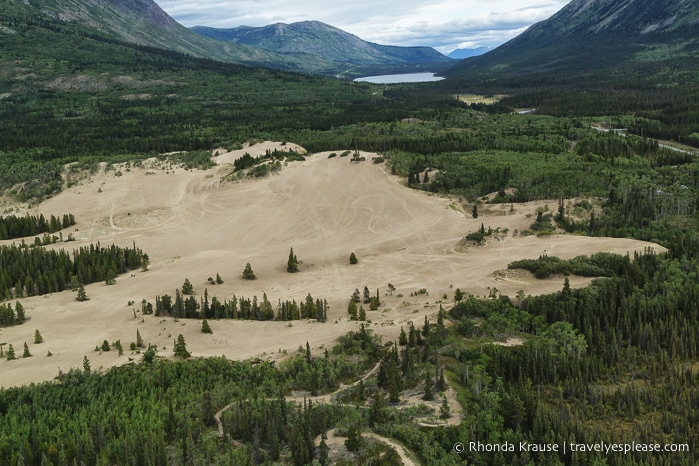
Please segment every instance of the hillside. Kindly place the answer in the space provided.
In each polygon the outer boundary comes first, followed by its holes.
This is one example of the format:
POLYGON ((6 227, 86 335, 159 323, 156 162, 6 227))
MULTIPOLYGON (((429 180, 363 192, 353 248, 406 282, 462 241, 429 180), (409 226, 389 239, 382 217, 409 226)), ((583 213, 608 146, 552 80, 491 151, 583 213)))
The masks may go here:
POLYGON ((268 51, 291 56, 307 56, 309 60, 319 60, 331 66, 340 73, 345 72, 352 68, 376 66, 388 69, 395 67, 404 67, 411 70, 421 70, 440 71, 451 65, 454 61, 429 47, 407 47, 387 46, 371 43, 332 26, 316 21, 306 21, 289 24, 279 23, 262 27, 253 27, 243 26, 231 29, 212 28, 200 26, 193 27, 192 31, 210 38, 240 44, 244 44, 268 51))
MULTIPOLYGON (((421 64, 434 62, 443 65, 439 68, 431 67, 435 72, 448 67, 453 61, 430 48, 413 48, 387 47, 370 44, 368 53, 355 53, 352 61, 337 59, 355 49, 361 40, 346 33, 338 34, 335 29, 328 26, 317 30, 331 30, 335 32, 330 42, 327 34, 313 48, 307 45, 307 50, 293 50, 261 46, 253 41, 226 41, 216 40, 194 32, 179 24, 151 0, 33 0, 25 2, 17 0, 7 0, 0 15, 0 33, 12 38, 18 23, 15 17, 31 18, 34 26, 42 27, 52 23, 57 25, 49 28, 55 31, 61 29, 61 25, 80 28, 82 36, 98 36, 104 39, 145 47, 162 49, 194 57, 304 73, 355 77, 371 71, 400 70, 422 70, 421 64), (333 42, 333 46, 325 50, 325 44, 333 42)), ((43 46, 51 42, 45 41, 34 45, 43 46)), ((313 30, 320 23, 313 23, 313 30)))
POLYGON ((295 64, 286 58, 269 52, 243 45, 223 44, 194 34, 169 16, 153 0, 120 0, 116 1, 96 0, 35 0, 24 2, 9 0, 8 8, 3 12, 10 17, 13 11, 24 10, 23 15, 37 18, 40 24, 50 19, 63 23, 82 26, 86 31, 116 40, 137 45, 164 49, 197 57, 250 65, 265 64, 269 67, 284 69, 296 69, 295 64))
POLYGON ((468 59, 457 65, 447 73, 453 80, 463 82, 476 80, 482 84, 499 86, 522 87, 545 84, 565 85, 626 86, 630 83, 651 87, 669 87, 696 83, 696 72, 699 68, 699 4, 691 1, 659 2, 652 0, 573 0, 554 16, 531 27, 521 35, 485 55, 468 59))

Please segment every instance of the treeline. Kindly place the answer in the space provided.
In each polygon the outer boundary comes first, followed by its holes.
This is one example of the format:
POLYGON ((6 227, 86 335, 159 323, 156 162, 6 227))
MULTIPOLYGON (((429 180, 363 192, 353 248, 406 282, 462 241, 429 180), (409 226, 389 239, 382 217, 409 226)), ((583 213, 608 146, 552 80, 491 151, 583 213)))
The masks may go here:
POLYGON ((48 250, 42 247, 29 247, 24 244, 18 246, 13 244, 0 246, 0 296, 7 300, 14 298, 57 292, 82 285, 105 280, 108 276, 114 277, 119 274, 141 267, 147 262, 147 255, 134 246, 122 248, 115 245, 108 247, 102 247, 98 244, 73 249, 72 254, 64 250, 48 250))
POLYGON ((0 390, 0 463, 5 465, 76 464, 148 464, 155 465, 178 464, 249 464, 253 453, 249 447, 237 448, 229 442, 208 433, 214 424, 214 413, 231 400, 276 396, 279 389, 276 382, 277 372, 272 365, 264 362, 232 362, 219 357, 186 361, 156 361, 151 364, 128 365, 112 368, 101 376, 91 372, 87 363, 85 370, 73 370, 62 375, 57 382, 0 390))
POLYGON ((9 326, 18 325, 24 323, 25 319, 25 314, 23 305, 17 300, 15 304, 15 310, 10 303, 0 304, 0 326, 9 326))
POLYGON ((247 152, 234 161, 234 170, 237 171, 243 170, 254 166, 266 161, 301 161, 306 160, 304 156, 296 151, 291 149, 287 151, 275 149, 271 151, 268 148, 263 156, 253 157, 247 152))
POLYGON ((14 215, 4 216, 0 216, 0 240, 17 238, 45 233, 53 233, 76 224, 73 214, 64 214, 61 219, 53 215, 47 220, 42 213, 38 216, 27 214, 23 217, 19 217, 14 215))
POLYGON ((699 272, 697 256, 675 259, 647 251, 631 258, 617 256, 613 277, 595 280, 590 287, 575 290, 566 285, 561 292, 537 297, 519 297, 517 305, 504 295, 494 300, 466 299, 450 311, 459 333, 469 338, 481 337, 485 329, 491 329, 498 335, 523 335, 527 341, 521 346, 484 345, 477 350, 467 348, 462 342, 445 351, 444 355, 458 359, 461 363, 448 366, 463 383, 464 395, 462 401, 470 412, 459 430, 463 436, 468 428, 474 441, 487 442, 496 431, 505 436, 498 442, 551 444, 604 442, 611 443, 675 443, 689 446, 685 452, 613 454, 561 452, 500 452, 466 451, 460 456, 471 462, 482 464, 559 461, 564 464, 584 464, 603 459, 610 464, 646 464, 650 457, 659 464, 668 461, 683 465, 695 464, 698 442, 693 401, 699 394, 699 376, 691 368, 699 355, 699 329, 696 324, 698 287, 693 277, 699 272))
MULTIPOLYGON (((628 272, 630 259, 629 256, 620 256, 616 254, 600 252, 602 253, 596 253, 591 256, 578 256, 572 259, 564 260, 554 256, 542 255, 537 259, 525 259, 512 262, 508 266, 509 269, 524 269, 533 273, 536 277, 541 279, 546 278, 553 274, 576 275, 590 277, 604 277, 617 276, 623 272, 628 272)), ((639 256, 635 253, 634 258, 639 256)))
POLYGON ((371 366, 382 355, 380 337, 363 328, 343 336, 340 344, 321 356, 312 356, 308 347, 289 362, 279 366, 259 360, 229 361, 224 358, 177 360, 161 360, 154 357, 155 348, 150 346, 141 363, 114 367, 99 375, 92 371, 86 356, 81 369, 59 374, 57 381, 0 390, 0 463, 4 465, 76 464, 148 464, 152 465, 285 463, 305 466, 315 460, 328 465, 327 451, 322 446, 316 449, 315 438, 325 432, 361 422, 363 415, 353 406, 305 402, 299 405, 287 401, 284 394, 300 382, 303 389, 311 389, 304 381, 307 373, 316 374, 307 380, 319 390, 336 388, 341 380, 355 380, 359 372, 371 366), (218 437, 215 413, 228 405, 220 416, 223 435, 218 437))
POLYGON ((147 309, 153 310, 156 316, 168 315, 175 318, 214 319, 266 320, 289 321, 293 320, 314 319, 320 322, 326 322, 328 305, 326 300, 314 299, 309 292, 306 298, 298 303, 294 300, 279 301, 276 307, 272 305, 264 292, 260 302, 256 295, 252 299, 241 297, 234 297, 222 301, 214 296, 209 303, 208 290, 198 299, 192 295, 186 296, 176 288, 174 300, 170 295, 156 296, 155 301, 155 306, 149 303, 145 305, 147 309))

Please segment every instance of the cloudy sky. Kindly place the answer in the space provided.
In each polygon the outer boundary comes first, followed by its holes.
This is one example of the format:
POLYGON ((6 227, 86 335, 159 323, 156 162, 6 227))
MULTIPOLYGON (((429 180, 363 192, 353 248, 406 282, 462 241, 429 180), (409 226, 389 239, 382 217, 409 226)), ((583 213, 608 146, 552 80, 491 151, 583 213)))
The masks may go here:
POLYGON ((562 8, 570 0, 436 0, 426 1, 404 0, 346 0, 342 1, 320 0, 155 0, 167 13, 183 25, 189 27, 197 25, 222 28, 231 28, 243 25, 250 26, 261 26, 279 22, 288 23, 310 20, 318 20, 351 33, 365 40, 386 45, 415 46, 429 46, 447 54, 456 48, 495 47, 514 37, 536 22, 546 19, 562 8))

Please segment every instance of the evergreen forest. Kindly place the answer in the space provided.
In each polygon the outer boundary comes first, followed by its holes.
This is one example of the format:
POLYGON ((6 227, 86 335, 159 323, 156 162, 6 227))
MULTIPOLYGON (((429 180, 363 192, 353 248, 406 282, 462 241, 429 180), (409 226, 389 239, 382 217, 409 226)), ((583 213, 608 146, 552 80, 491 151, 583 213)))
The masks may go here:
MULTIPOLYGON (((473 239, 491 235, 484 212, 489 207, 546 199, 559 209, 539 212, 523 235, 568 234, 630 238, 655 242, 668 249, 621 256, 606 253, 565 260, 552 256, 509 264, 543 279, 553 274, 595 277, 589 286, 573 290, 567 280, 560 291, 539 296, 471 296, 466 289, 443 301, 438 317, 402 329, 399 341, 382 341, 364 322, 338 339, 337 345, 313 352, 308 344, 281 362, 189 357, 182 340, 177 357, 140 344, 128 364, 102 371, 92 370, 87 355, 82 368, 59 374, 55 381, 0 389, 0 465, 171 465, 330 464, 328 443, 333 435, 343 438, 348 455, 334 464, 401 465, 396 449, 368 434, 391 440, 408 450, 416 463, 428 465, 699 465, 699 85, 679 69, 657 70, 647 63, 623 73, 624 81, 595 83, 571 73, 550 84, 516 78, 470 85, 453 77, 437 84, 372 85, 218 62, 124 42, 77 23, 59 21, 17 1, 2 0, 0 23, 14 34, 0 30, 0 192, 19 201, 37 203, 62 191, 69 173, 97 171, 98 164, 140 160, 174 151, 185 151, 172 157, 190 169, 211 168, 211 150, 260 140, 291 141, 313 152, 370 151, 410 188, 450 196, 485 223, 473 239), (635 444, 660 446, 626 453, 573 449, 570 445, 635 444), (466 91, 508 95, 497 103, 465 103, 458 96, 466 91), (662 86, 652 81, 668 72, 684 76, 677 86, 662 86), (496 344, 511 336, 524 341, 519 347, 496 344), (452 392, 461 412, 452 412, 446 397, 452 392), (505 446, 495 451, 471 448, 471 444, 505 446), (541 451, 544 444, 562 446, 558 451, 541 451)), ((25 324, 24 297, 73 290, 148 265, 148 256, 138 248, 92 245, 69 251, 22 243, 0 245, 0 327, 25 324)), ((327 301, 311 297, 274 304, 268 299, 196 297, 178 289, 174 297, 161 295, 143 308, 163 318, 274 320, 327 319, 327 301)), ((60 218, 0 216, 1 240, 56 232, 75 224, 72 214, 60 218)), ((262 177, 304 156, 287 152, 240 158, 235 168, 262 177)), ((0 343, 0 370, 22 351, 0 343)))

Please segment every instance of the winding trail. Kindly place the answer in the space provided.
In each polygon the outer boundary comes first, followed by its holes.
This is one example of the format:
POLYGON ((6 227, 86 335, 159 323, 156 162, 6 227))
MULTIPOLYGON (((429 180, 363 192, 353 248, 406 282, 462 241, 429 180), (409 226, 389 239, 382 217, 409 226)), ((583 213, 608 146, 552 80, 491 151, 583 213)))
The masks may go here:
MULTIPOLYGON (((353 387, 366 380, 378 372, 381 362, 380 360, 365 374, 354 382, 348 385, 342 383, 339 388, 331 393, 317 396, 311 396, 307 394, 301 395, 293 395, 285 399, 292 402, 299 403, 311 400, 328 404, 332 403, 332 398, 342 391, 353 387)), ((440 423, 436 424, 419 421, 418 424, 424 427, 441 427, 445 425, 452 426, 458 425, 461 421, 463 409, 456 398, 456 394, 450 386, 444 394, 448 401, 451 412, 451 416, 444 424, 440 423)), ((411 457, 409 452, 405 447, 391 439, 372 432, 362 432, 363 436, 369 437, 387 444, 396 450, 402 461, 403 465, 408 466, 419 466, 411 457)), ((224 436, 223 425, 221 419, 222 414, 231 407, 233 403, 230 403, 219 410, 214 416, 217 426, 217 434, 220 438, 224 436)), ((328 432, 328 437, 327 444, 344 444, 344 437, 339 437, 335 435, 335 429, 328 432)), ((408 400, 408 404, 402 407, 412 406, 416 403, 408 400)), ((320 435, 314 440, 317 445, 320 440, 320 435)))

